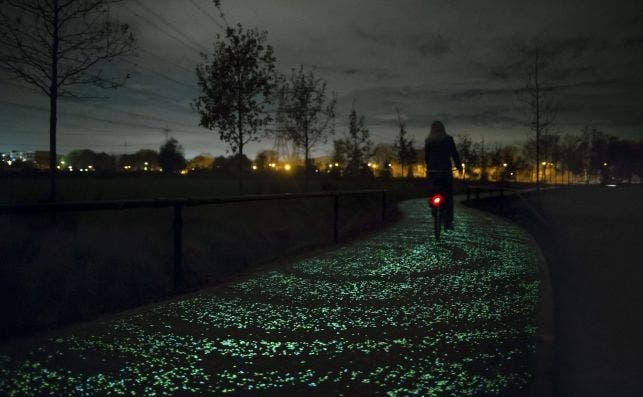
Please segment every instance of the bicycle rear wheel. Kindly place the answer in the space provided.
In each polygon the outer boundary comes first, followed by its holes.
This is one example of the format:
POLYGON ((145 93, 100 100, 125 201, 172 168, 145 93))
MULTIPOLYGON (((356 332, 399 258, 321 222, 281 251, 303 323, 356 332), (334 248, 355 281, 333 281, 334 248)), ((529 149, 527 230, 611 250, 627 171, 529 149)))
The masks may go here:
POLYGON ((434 224, 434 233, 436 240, 440 240, 441 222, 441 212, 440 208, 435 209, 434 224))

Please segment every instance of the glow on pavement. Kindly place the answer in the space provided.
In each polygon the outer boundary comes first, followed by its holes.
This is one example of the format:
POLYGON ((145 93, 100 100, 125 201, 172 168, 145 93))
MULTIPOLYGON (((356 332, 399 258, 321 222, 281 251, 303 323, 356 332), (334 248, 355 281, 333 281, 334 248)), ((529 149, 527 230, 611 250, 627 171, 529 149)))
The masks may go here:
POLYGON ((272 271, 265 272, 225 287, 215 288, 115 320, 99 322, 19 347, 6 346, 0 349, 0 394, 12 396, 69 395, 268 395, 452 395, 456 396, 516 393, 526 387, 530 379, 529 359, 534 347, 536 307, 539 299, 538 260, 527 234, 515 225, 473 210, 456 207, 456 230, 445 235, 439 243, 432 238, 432 222, 426 200, 413 200, 399 204, 405 219, 386 229, 361 240, 272 271))

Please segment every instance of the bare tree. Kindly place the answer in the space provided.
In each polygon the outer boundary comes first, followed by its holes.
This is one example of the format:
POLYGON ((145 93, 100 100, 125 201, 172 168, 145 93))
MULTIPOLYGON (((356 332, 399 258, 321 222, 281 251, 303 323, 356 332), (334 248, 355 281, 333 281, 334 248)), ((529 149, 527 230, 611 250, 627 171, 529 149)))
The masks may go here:
POLYGON ((283 83, 278 92, 278 104, 277 117, 278 133, 283 133, 297 147, 303 151, 305 164, 305 189, 307 190, 310 171, 310 153, 315 146, 320 143, 326 143, 329 136, 334 134, 334 123, 336 99, 334 94, 330 96, 326 93, 327 83, 322 79, 316 77, 312 71, 305 73, 302 66, 297 70, 293 68, 290 78, 283 83))
POLYGON ((57 106, 59 97, 72 96, 80 97, 77 88, 88 85, 103 88, 116 88, 124 83, 124 78, 109 76, 102 67, 113 59, 133 51, 134 39, 128 25, 120 23, 111 18, 110 7, 121 0, 0 0, 0 67, 43 92, 50 100, 49 123, 50 151, 49 156, 50 180, 50 201, 56 201, 57 129, 57 106))
POLYGON ((365 166, 365 160, 370 156, 372 144, 369 131, 366 126, 364 116, 358 116, 353 103, 353 108, 349 115, 349 129, 344 133, 344 138, 334 142, 336 156, 345 159, 346 164, 345 168, 345 174, 351 176, 361 176, 372 171, 365 166))
POLYGON ((272 119, 265 106, 270 104, 276 87, 275 59, 272 47, 266 44, 267 32, 254 29, 246 30, 238 23, 236 27, 228 27, 224 36, 217 35, 212 56, 202 54, 204 63, 197 66, 197 76, 201 94, 193 103, 201 116, 200 125, 212 130, 218 130, 220 139, 228 144, 238 160, 238 178, 239 192, 243 192, 243 149, 246 144, 260 139, 262 130, 272 119))
POLYGON ((567 174, 567 183, 570 184, 570 177, 572 178, 571 183, 574 183, 573 178, 575 175, 579 175, 585 170, 584 159, 586 156, 587 148, 581 135, 567 134, 563 136, 561 144, 561 162, 567 174))
POLYGON ((391 177, 391 161, 396 158, 397 154, 394 145, 385 143, 378 143, 374 148, 371 154, 371 158, 375 163, 377 168, 379 168, 379 176, 384 177, 391 177))
POLYGON ((548 133, 554 123, 557 113, 552 97, 553 87, 547 85, 547 70, 551 64, 552 53, 545 50, 541 44, 535 44, 529 48, 525 52, 527 64, 527 77, 524 89, 529 112, 528 119, 529 130, 534 134, 535 143, 536 181, 538 193, 540 191, 541 143, 542 137, 548 133))
POLYGON ((260 170, 264 171, 269 169, 270 164, 276 164, 279 160, 279 152, 272 150, 262 150, 257 153, 255 160, 255 164, 258 168, 260 170))
POLYGON ((485 148, 485 143, 484 139, 480 139, 482 140, 473 144, 473 149, 476 153, 475 156, 478 161, 478 165, 481 169, 480 173, 479 180, 486 182, 488 179, 487 168, 489 164, 489 157, 487 152, 485 148))
POLYGON ((397 158, 400 163, 402 170, 402 177, 404 177, 404 172, 406 166, 407 168, 407 177, 412 177, 412 166, 417 159, 416 152, 414 148, 414 142, 413 138, 407 138, 406 123, 402 118, 399 109, 396 109, 397 117, 397 121, 399 129, 399 133, 394 146, 397 152, 397 158))
POLYGON ((461 166, 463 173, 463 179, 467 180, 466 179, 466 170, 476 164, 478 160, 476 156, 476 153, 473 148, 473 142, 468 135, 459 135, 457 138, 458 140, 456 144, 457 150, 461 157, 463 163, 460 165, 455 165, 459 168, 461 166))

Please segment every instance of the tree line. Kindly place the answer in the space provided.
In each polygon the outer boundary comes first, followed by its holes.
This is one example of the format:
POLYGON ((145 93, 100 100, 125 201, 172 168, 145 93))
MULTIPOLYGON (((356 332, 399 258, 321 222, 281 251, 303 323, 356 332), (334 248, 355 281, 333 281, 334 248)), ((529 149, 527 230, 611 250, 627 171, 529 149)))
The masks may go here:
MULTIPOLYGON (((80 172, 85 171, 102 173, 161 172, 166 174, 199 173, 227 177, 238 177, 239 163, 245 173, 259 175, 283 169, 287 163, 289 174, 303 177, 309 172, 316 176, 329 174, 334 177, 424 177, 427 171, 424 163, 423 148, 416 147, 413 139, 406 137, 405 124, 400 117, 398 135, 393 142, 374 145, 369 138, 364 119, 352 111, 349 128, 344 137, 333 141, 334 150, 330 156, 304 159, 292 158, 284 161, 276 150, 259 150, 254 159, 238 154, 213 156, 202 154, 186 160, 183 149, 176 139, 170 138, 157 150, 143 149, 131 154, 111 154, 84 149, 75 150, 57 158, 57 170, 80 172)), ((643 179, 643 142, 619 138, 586 126, 580 133, 546 134, 541 137, 538 168, 540 180, 544 183, 585 183, 632 182, 633 178, 643 179)), ((457 177, 471 181, 499 181, 536 182, 535 138, 528 139, 521 145, 503 145, 474 141, 467 135, 457 135, 455 141, 464 165, 464 175, 458 171, 457 177)), ((16 170, 49 169, 49 152, 37 151, 31 160, 14 162, 10 168, 16 170)), ((0 162, 0 169, 9 167, 6 162, 0 162)))

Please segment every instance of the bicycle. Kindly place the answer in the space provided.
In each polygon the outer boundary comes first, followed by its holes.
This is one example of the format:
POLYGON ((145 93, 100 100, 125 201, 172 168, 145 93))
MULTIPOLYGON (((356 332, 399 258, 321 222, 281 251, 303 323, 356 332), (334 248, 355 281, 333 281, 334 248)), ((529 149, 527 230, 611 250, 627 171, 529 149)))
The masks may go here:
POLYGON ((439 241, 440 237, 441 230, 444 225, 444 221, 441 215, 441 207, 444 202, 444 195, 438 192, 437 192, 428 198, 428 203, 431 209, 432 214, 434 221, 434 234, 437 241, 439 241))

